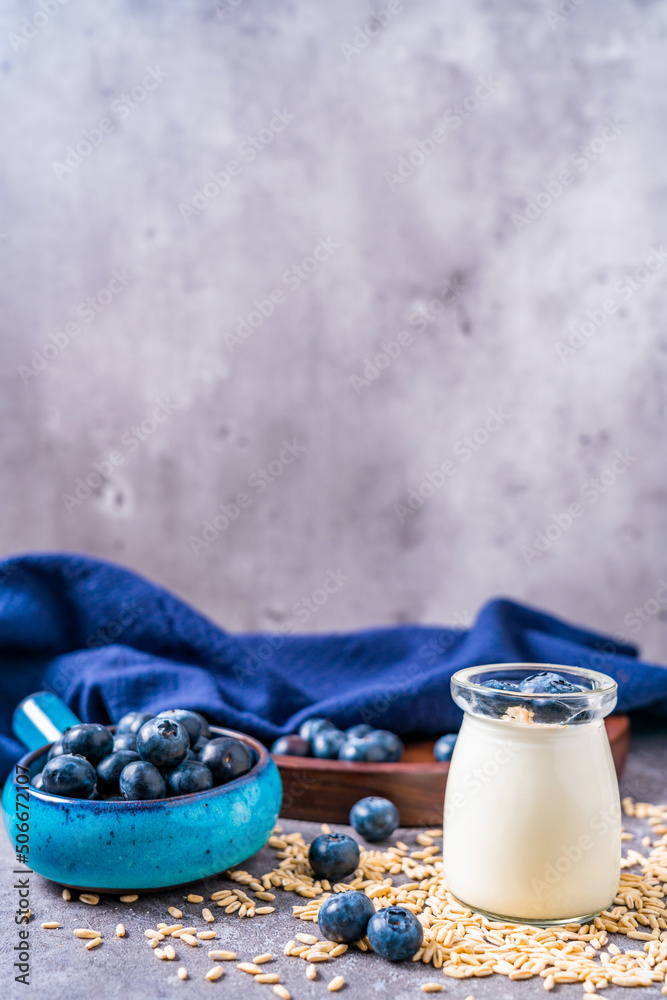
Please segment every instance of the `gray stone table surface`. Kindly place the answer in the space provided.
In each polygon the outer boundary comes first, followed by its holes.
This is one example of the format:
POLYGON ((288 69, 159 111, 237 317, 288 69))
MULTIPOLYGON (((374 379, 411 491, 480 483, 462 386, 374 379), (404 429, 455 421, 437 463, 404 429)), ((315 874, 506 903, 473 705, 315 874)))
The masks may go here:
MULTIPOLYGON (((218 940, 195 949, 176 942, 177 962, 161 962, 153 956, 143 930, 162 920, 173 922, 166 907, 179 905, 188 924, 206 929, 201 913, 203 905, 185 903, 186 889, 140 897, 134 904, 124 904, 112 896, 103 896, 98 906, 88 906, 75 899, 67 904, 61 897, 61 888, 37 875, 31 876, 31 904, 35 916, 30 926, 32 957, 29 987, 14 982, 14 963, 16 892, 13 888, 15 861, 6 835, 0 837, 1 886, 0 891, 0 998, 29 997, 35 1000, 158 1000, 175 997, 275 997, 270 986, 258 984, 237 969, 235 962, 225 963, 225 977, 214 983, 204 980, 205 972, 215 964, 206 957, 210 946, 234 950, 240 962, 270 950, 276 957, 265 970, 278 970, 294 1000, 323 1000, 328 997, 327 984, 334 975, 344 974, 346 984, 340 995, 351 1000, 406 1000, 424 996, 419 984, 444 978, 430 966, 408 963, 394 966, 371 954, 364 954, 354 949, 319 970, 317 981, 306 980, 304 961, 283 956, 284 943, 298 932, 311 930, 313 925, 295 921, 290 908, 301 900, 294 894, 277 891, 274 914, 242 920, 212 905, 218 940), (74 927, 92 927, 103 930, 104 942, 97 950, 86 952, 83 941, 72 937, 74 927), (40 923, 56 919, 63 925, 57 930, 42 930, 40 923), (122 941, 114 937, 116 924, 122 921, 128 934, 122 941), (184 964, 191 978, 183 982, 177 979, 177 968, 184 964)), ((631 749, 621 787, 621 794, 656 803, 667 802, 667 731, 645 723, 634 726, 631 749)), ((542 979, 511 983, 501 975, 483 979, 460 981, 445 979, 443 996, 458 1000, 474 995, 474 1000, 545 997, 542 979)), ((266 848, 242 866, 256 875, 276 867, 275 852, 266 848)), ((321 830, 317 824, 282 820, 284 831, 300 830, 308 841, 321 830)), ((213 890, 234 885, 221 877, 209 880, 200 892, 207 900, 213 890)), ((552 995, 568 999, 582 996, 581 986, 560 985, 552 995)), ((648 831, 643 824, 625 818, 624 826, 641 836, 648 831)), ((661 996, 659 987, 650 987, 632 995, 642 998, 661 996)), ((416 829, 399 831, 394 837, 413 844, 416 829)), ((628 997, 628 990, 613 987, 605 991, 606 997, 628 997)), ((628 941, 618 941, 627 949, 628 941)))

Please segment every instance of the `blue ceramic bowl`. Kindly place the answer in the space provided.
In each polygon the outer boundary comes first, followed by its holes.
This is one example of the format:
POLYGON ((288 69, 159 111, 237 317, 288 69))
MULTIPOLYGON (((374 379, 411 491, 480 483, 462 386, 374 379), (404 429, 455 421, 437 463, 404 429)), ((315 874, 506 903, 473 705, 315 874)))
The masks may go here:
MULTIPOLYGON (((246 735, 212 726, 214 735, 235 737, 252 748, 257 762, 247 774, 219 787, 185 796, 143 801, 96 801, 56 796, 29 786, 29 853, 23 856, 32 870, 67 887, 117 893, 151 891, 174 887, 214 875, 239 864, 264 846, 278 817, 282 800, 282 781, 268 751, 257 741, 246 735)), ((12 845, 25 842, 24 826, 17 821, 17 792, 28 787, 16 781, 22 767, 33 777, 45 763, 50 744, 25 755, 5 785, 2 802, 4 823, 12 845)), ((19 796, 18 810, 25 809, 25 799, 19 796)))

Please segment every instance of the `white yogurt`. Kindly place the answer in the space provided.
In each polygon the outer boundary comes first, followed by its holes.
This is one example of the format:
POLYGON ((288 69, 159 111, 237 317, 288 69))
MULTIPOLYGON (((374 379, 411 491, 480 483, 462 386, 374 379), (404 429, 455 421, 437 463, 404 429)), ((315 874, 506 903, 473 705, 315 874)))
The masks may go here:
POLYGON ((603 718, 581 725, 546 725, 486 718, 465 714, 452 759, 445 796, 443 857, 445 873, 451 892, 470 908, 522 922, 570 922, 608 908, 616 895, 620 871, 621 843, 621 814, 617 781, 603 718))

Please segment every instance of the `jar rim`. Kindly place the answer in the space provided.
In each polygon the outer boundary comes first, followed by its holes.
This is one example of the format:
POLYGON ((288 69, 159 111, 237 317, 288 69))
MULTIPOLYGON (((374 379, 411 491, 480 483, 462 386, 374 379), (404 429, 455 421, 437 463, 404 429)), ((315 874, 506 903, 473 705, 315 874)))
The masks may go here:
MULTIPOLYGON (((502 671, 510 673, 514 670, 533 673, 551 671, 561 674, 565 673, 589 682, 593 685, 577 692, 558 693, 556 697, 562 702, 573 703, 598 695, 610 695, 617 692, 617 682, 607 674, 580 667, 570 666, 563 664, 520 662, 484 664, 464 668, 455 672, 451 679, 452 686, 457 685, 467 690, 481 695, 506 696, 510 699, 516 698, 517 691, 505 691, 493 689, 471 680, 471 676, 495 673, 502 671)), ((522 694, 522 698, 536 701, 554 699, 554 693, 538 693, 522 694)))

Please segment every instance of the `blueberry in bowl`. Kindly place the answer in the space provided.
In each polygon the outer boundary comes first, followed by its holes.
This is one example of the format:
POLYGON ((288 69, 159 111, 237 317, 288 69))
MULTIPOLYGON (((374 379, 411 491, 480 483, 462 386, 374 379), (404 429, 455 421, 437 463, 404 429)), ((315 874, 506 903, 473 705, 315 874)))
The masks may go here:
POLYGON ((139 754, 133 750, 116 750, 97 764, 97 791, 106 797, 119 794, 119 781, 123 770, 129 763, 140 760, 139 754))
POLYGON ((234 738, 225 737, 211 739, 201 752, 199 760, 210 769, 214 785, 221 785, 245 774, 252 768, 254 760, 252 753, 246 744, 234 738))
POLYGON ((175 767, 185 758, 190 745, 189 737, 185 728, 177 721, 167 718, 155 717, 142 725, 137 735, 137 751, 142 759, 152 764, 159 769, 169 769, 175 767))
POLYGON ((318 917, 318 928, 327 940, 339 943, 352 943, 365 937, 369 920, 375 912, 374 905, 368 896, 361 892, 352 890, 335 894, 328 898, 319 910, 318 917))
POLYGON ((160 799, 166 797, 166 781, 156 766, 146 761, 140 759, 127 764, 120 774, 119 783, 120 793, 124 799, 136 801, 154 799, 160 799))
POLYGON ((190 741, 190 745, 194 746, 200 738, 202 734, 202 724, 201 717, 196 713, 189 710, 181 709, 168 709, 157 714, 156 718, 160 719, 163 718, 178 722, 184 727, 188 734, 190 741))
POLYGON ((113 751, 113 735, 107 727, 100 724, 93 723, 89 724, 82 724, 71 727, 62 737, 63 753, 83 756, 95 767, 101 760, 113 751))
POLYGON ((144 723, 148 721, 154 717, 155 713, 139 711, 131 711, 122 717, 117 724, 116 729, 116 734, 128 733, 132 733, 136 734, 144 723))
POLYGON ((41 875, 69 888, 119 893, 149 891, 185 885, 235 867, 264 846, 276 822, 283 794, 279 773, 267 750, 253 737, 212 726, 209 734, 215 739, 230 739, 244 744, 251 767, 247 772, 216 786, 184 793, 179 780, 169 789, 169 778, 182 764, 161 771, 148 761, 131 760, 121 772, 124 797, 98 791, 103 785, 93 764, 81 756, 60 754, 47 761, 50 745, 36 747, 21 759, 5 785, 3 796, 3 819, 11 841, 18 844, 24 815, 19 792, 29 788, 31 836, 30 843, 30 867, 41 875), (140 798, 147 790, 138 786, 140 776, 146 784, 149 775, 153 786, 151 794, 159 794, 166 784, 164 797, 140 798), (60 779, 43 775, 48 765, 62 775, 60 779))
POLYGON ((90 797, 95 789, 96 777, 96 771, 92 764, 81 755, 63 753, 48 761, 42 771, 42 784, 45 791, 58 795, 67 796, 71 798, 86 799, 90 797))
POLYGON ((213 776, 209 768, 203 763, 197 760, 190 760, 186 759, 167 774, 167 794, 178 796, 206 790, 213 787, 213 776))

